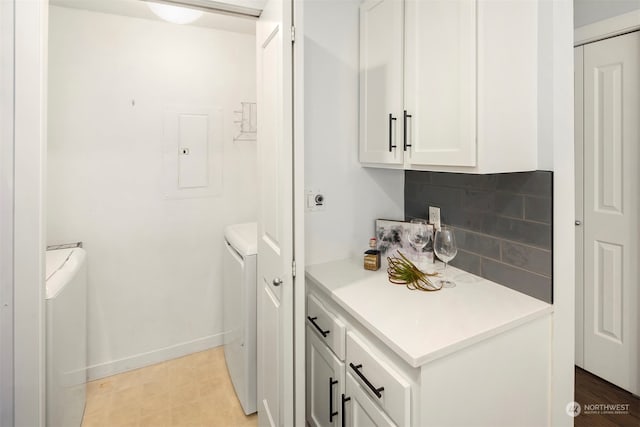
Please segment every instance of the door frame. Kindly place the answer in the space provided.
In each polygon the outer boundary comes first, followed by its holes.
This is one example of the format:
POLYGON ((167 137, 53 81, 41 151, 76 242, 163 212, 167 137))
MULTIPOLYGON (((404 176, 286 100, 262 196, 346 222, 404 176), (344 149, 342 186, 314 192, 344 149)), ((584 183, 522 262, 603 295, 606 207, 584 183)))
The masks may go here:
POLYGON ((304 199, 305 178, 304 166, 305 162, 304 141, 304 1, 292 0, 292 24, 294 28, 293 59, 293 162, 293 234, 294 238, 293 247, 294 262, 297 270, 293 279, 294 316, 293 320, 294 356, 294 425, 305 425, 306 397, 306 343, 305 339, 306 311, 306 288, 304 268, 306 264, 305 255, 305 212, 304 199))
MULTIPOLYGON (((553 110, 553 117, 550 124, 549 135, 544 138, 551 138, 554 177, 553 200, 553 306, 554 310, 551 334, 552 338, 551 371, 552 384, 550 397, 551 409, 549 425, 573 427, 573 418, 566 413, 567 404, 574 400, 574 390, 575 280, 574 197, 574 167, 573 122, 574 118, 573 91, 574 84, 573 67, 573 2, 569 0, 560 0, 549 3, 540 4, 539 11, 550 27, 542 30, 552 32, 552 50, 546 55, 553 65, 550 70, 553 88, 549 97, 549 105, 553 110)), ((544 67, 548 67, 548 63, 542 62, 539 66, 539 77, 544 67)), ((547 141, 539 140, 539 145, 543 148, 547 141)))
POLYGON ((13 356, 14 352, 13 333, 13 255, 14 209, 13 168, 14 154, 14 34, 14 3, 10 1, 0 2, 0 92, 4 94, 0 101, 0 189, 0 257, 0 425, 14 425, 13 413, 14 397, 13 356))
MULTIPOLYGON (((48 2, 43 0, 35 1, 22 1, 12 0, 14 19, 13 31, 8 35, 14 39, 13 78, 13 104, 10 108, 14 115, 13 141, 5 141, 2 146, 13 151, 13 182, 6 183, 7 177, 2 177, 2 186, 13 190, 13 222, 12 267, 13 279, 11 284, 13 295, 13 421, 14 425, 45 426, 45 329, 44 325, 45 253, 45 232, 44 189, 46 149, 47 63, 48 2)), ((7 29, 2 28, 2 35, 6 35, 7 29)), ((7 66, 3 59, 3 73, 7 66)))
POLYGON ((585 44, 620 35, 640 29, 640 9, 619 15, 574 29, 574 47, 580 46, 585 44))
POLYGON ((575 156, 574 160, 575 168, 575 219, 576 255, 575 264, 576 268, 575 291, 575 313, 576 317, 575 348, 575 364, 583 369, 584 363, 584 268, 584 151, 584 113, 583 108, 584 50, 583 46, 574 47, 575 81, 574 98, 574 148, 575 156))
MULTIPOLYGON (((13 174, 0 174, 0 187, 8 190, 1 195, 14 203, 13 217, 6 221, 3 217, 0 223, 2 237, 8 231, 15 237, 13 242, 3 239, 0 248, 2 255, 0 277, 13 276, 13 281, 2 280, 1 295, 12 295, 14 303, 10 315, 13 320, 13 327, 3 321, 0 333, 0 345, 5 356, 9 352, 10 358, 0 358, 0 377, 10 374, 14 378, 8 382, 2 381, 0 415, 0 424, 21 425, 45 427, 45 347, 44 296, 45 278, 44 253, 46 244, 45 223, 45 194, 47 115, 48 2, 43 0, 33 1, 3 1, 3 13, 9 8, 14 17, 13 26, 0 25, 1 40, 13 40, 15 35, 24 37, 15 37, 13 61, 6 61, 7 53, 2 49, 2 76, 10 70, 14 97, 2 97, 2 109, 13 113, 13 138, 2 138, 0 149, 3 155, 13 157, 13 174), (5 395, 13 396, 13 400, 5 399, 5 395)), ((299 267, 294 283, 294 391, 296 398, 294 404, 295 425, 304 425, 305 411, 305 360, 304 315, 305 311, 304 242, 304 134, 303 118, 304 106, 303 90, 304 86, 303 23, 303 2, 293 1, 293 17, 297 33, 294 45, 294 130, 294 259, 299 267)), ((4 79, 0 84, 5 89, 4 79)))
MULTIPOLYGON (((631 12, 619 15, 574 29, 574 54, 582 65, 585 57, 582 45, 640 30, 640 9, 631 12)), ((576 348, 575 353, 575 364, 582 368, 584 364, 584 284, 583 277, 584 261, 583 257, 584 249, 583 229, 580 225, 580 230, 576 231, 576 238, 582 239, 576 242, 576 270, 575 293, 575 312, 576 316, 575 333, 576 348)), ((580 161, 580 165, 576 164, 577 171, 575 185, 576 190, 584 191, 583 156, 584 152, 583 119, 584 102, 581 91, 574 93, 575 107, 574 117, 575 121, 574 141, 575 161, 580 161)), ((577 84, 582 84, 584 70, 574 70, 577 84)), ((583 224, 583 209, 578 210, 577 205, 575 219, 583 224)), ((583 203, 583 196, 576 191, 575 196, 576 203, 583 203)))
MULTIPOLYGON (((620 339, 621 351, 610 349, 620 355, 627 355, 630 359, 628 367, 631 371, 622 372, 603 368, 603 360, 601 350, 606 354, 609 340, 598 338, 596 333, 590 330, 594 308, 589 308, 593 298, 591 283, 587 285, 585 278, 592 263, 593 233, 586 239, 588 229, 593 232, 594 228, 587 228, 583 225, 576 232, 576 254, 581 256, 576 258, 576 365, 608 380, 617 385, 634 393, 638 386, 640 378, 633 362, 638 356, 638 349, 634 347, 636 335, 632 332, 629 347, 624 348, 630 337, 620 339)), ((585 162, 586 144, 591 139, 586 137, 588 133, 584 128, 585 113, 592 102, 586 102, 584 98, 591 84, 584 85, 592 70, 586 70, 585 65, 594 66, 590 61, 587 65, 587 49, 594 49, 593 53, 598 52, 598 45, 614 43, 624 43, 640 33, 640 9, 633 14, 634 23, 632 26, 628 14, 598 22, 593 25, 594 31, 590 40, 575 47, 576 68, 576 92, 576 132, 575 136, 576 168, 576 226, 580 220, 584 225, 583 216, 594 209, 588 207, 585 201, 592 192, 594 187, 586 188, 584 184, 593 179, 587 172, 589 162, 585 162), (617 31, 613 25, 616 21, 620 25, 617 31), (600 35, 596 36, 595 30, 603 30, 600 35)), ((623 295, 628 289, 624 277, 628 277, 623 266, 621 273, 623 277, 623 295)), ((627 313, 629 307, 623 303, 622 314, 627 313)), ((622 179, 622 188, 629 181, 625 175, 622 179)), ((611 64, 610 59, 596 64, 611 64)), ((629 252, 625 242, 622 253, 629 252)), ((631 230, 625 226, 622 231, 626 234, 631 230)), ((614 243, 624 244, 612 237, 614 243)), ((628 294, 623 302, 630 302, 628 294)), ((624 330, 626 318, 622 320, 624 330)), ((630 52, 627 47, 623 53, 630 52)), ((634 313, 632 304, 630 312, 634 313)), ((628 264, 623 260, 622 265, 628 264)))

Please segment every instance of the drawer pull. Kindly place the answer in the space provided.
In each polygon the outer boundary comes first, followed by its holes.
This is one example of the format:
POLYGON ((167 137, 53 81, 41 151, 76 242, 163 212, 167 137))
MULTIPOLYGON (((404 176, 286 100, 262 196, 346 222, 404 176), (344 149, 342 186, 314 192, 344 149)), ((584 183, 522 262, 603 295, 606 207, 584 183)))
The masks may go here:
POLYGON ((362 369, 362 364, 357 365, 357 366, 350 362, 350 366, 360 378, 370 389, 378 398, 381 398, 382 396, 381 392, 385 389, 382 387, 376 388, 360 371, 361 367, 362 369))
POLYGON ((329 379, 329 414, 330 412, 329 419, 329 423, 333 423, 333 417, 338 415, 338 411, 334 412, 333 409, 333 386, 339 383, 338 382, 338 381, 333 379, 331 376, 329 379))
POLYGON ((349 397, 345 397, 345 394, 342 394, 341 397, 341 404, 342 416, 341 414, 342 421, 341 425, 344 427, 346 424, 346 412, 345 408, 346 402, 350 401, 352 399, 349 397))
POLYGON ((307 318, 317 330, 321 333, 323 337, 326 337, 330 332, 330 330, 325 331, 314 321, 318 318, 316 317, 312 317, 308 316, 307 318))

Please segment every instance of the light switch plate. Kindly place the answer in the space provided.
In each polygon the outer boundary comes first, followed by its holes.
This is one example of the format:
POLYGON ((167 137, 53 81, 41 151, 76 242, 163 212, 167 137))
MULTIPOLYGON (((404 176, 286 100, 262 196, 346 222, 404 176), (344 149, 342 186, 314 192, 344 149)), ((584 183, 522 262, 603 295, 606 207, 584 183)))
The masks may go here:
POLYGON ((429 223, 433 224, 436 230, 440 229, 441 222, 440 215, 440 208, 438 207, 429 206, 429 223))

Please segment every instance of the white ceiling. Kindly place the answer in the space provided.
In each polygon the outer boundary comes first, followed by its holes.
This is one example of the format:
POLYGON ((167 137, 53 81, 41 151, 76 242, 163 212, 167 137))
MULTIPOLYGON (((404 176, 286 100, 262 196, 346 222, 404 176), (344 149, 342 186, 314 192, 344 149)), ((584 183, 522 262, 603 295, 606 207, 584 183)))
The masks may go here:
MULTIPOLYGON (((51 5, 70 8, 86 10, 111 14, 140 18, 165 22, 154 14, 147 6, 145 1, 139 0, 49 0, 51 5)), ((205 12, 202 17, 189 25, 250 34, 255 34, 255 24, 256 20, 253 18, 213 12, 205 12)))

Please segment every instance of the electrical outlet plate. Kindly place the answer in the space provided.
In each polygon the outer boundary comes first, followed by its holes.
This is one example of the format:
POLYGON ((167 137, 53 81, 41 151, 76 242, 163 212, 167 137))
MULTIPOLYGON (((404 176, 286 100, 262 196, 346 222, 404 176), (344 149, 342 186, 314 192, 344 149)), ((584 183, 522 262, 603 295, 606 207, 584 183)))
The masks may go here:
POLYGON ((307 190, 305 193, 305 210, 309 212, 324 211, 325 209, 326 202, 324 194, 318 190, 307 190))
POLYGON ((438 207, 429 206, 429 223, 433 224, 435 229, 439 229, 441 224, 440 213, 440 208, 438 207))

